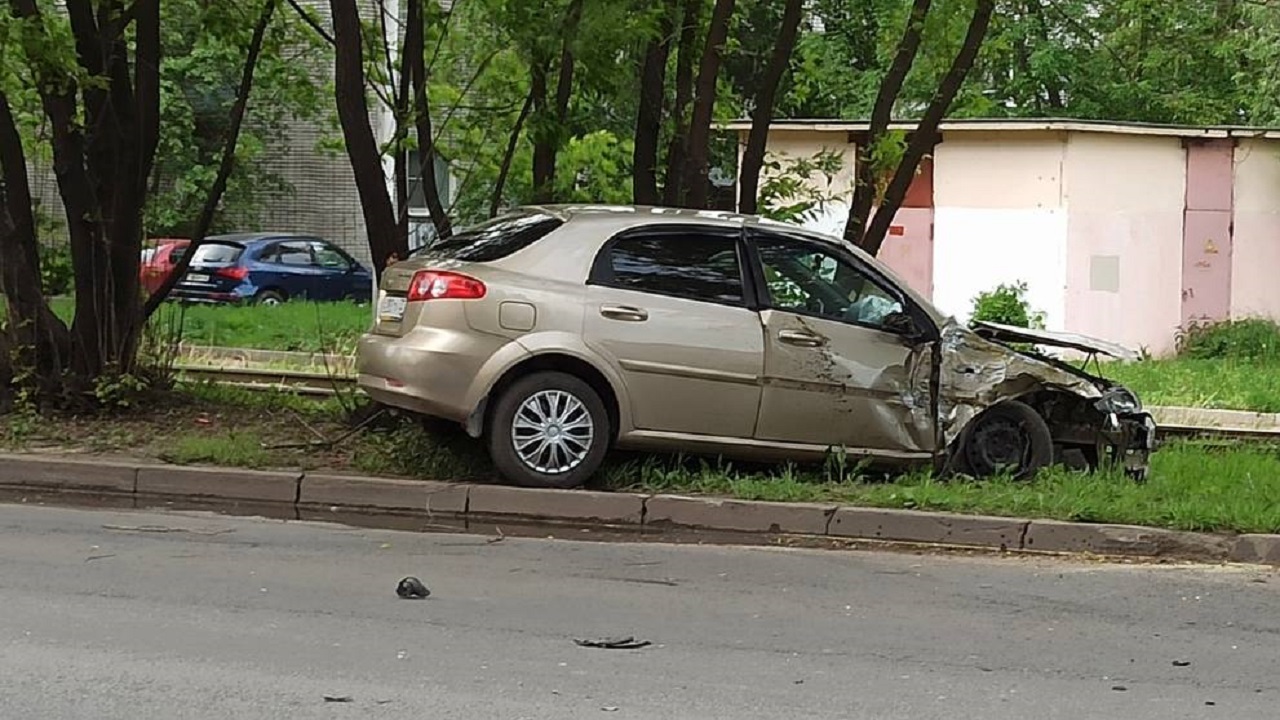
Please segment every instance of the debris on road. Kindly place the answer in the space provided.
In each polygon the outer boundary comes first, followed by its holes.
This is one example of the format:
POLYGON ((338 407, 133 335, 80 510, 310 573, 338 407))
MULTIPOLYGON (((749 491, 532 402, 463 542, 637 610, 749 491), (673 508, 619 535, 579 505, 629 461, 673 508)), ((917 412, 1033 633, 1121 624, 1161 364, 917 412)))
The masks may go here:
POLYGON ((1126 692, 1128 688, 1122 685, 1115 685, 1111 687, 1111 690, 1119 692, 1126 692))
POLYGON ((329 696, 327 695, 323 697, 324 702, 331 703, 348 703, 353 702, 353 698, 349 696, 329 696))
POLYGON ((646 640, 638 640, 633 636, 622 636, 620 637, 609 637, 592 640, 593 639, 575 639, 574 642, 581 647, 609 649, 639 649, 651 645, 651 642, 646 640))
POLYGON ((1191 665, 1191 662, 1186 660, 1176 660, 1171 663, 1175 667, 1187 667, 1191 665))
POLYGON ((408 576, 400 580, 396 590, 397 595, 403 599, 424 599, 430 596, 430 590, 417 578, 412 576, 408 576))

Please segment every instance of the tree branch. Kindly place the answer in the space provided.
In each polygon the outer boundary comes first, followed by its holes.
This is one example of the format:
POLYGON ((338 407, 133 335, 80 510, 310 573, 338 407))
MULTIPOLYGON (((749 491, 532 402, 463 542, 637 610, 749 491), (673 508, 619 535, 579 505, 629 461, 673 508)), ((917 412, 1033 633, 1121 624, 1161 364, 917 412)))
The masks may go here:
POLYGON ((994 10, 995 0, 978 0, 961 47, 947 73, 939 85, 913 135, 886 191, 884 200, 875 214, 863 239, 862 248, 873 256, 878 253, 889 228, 909 189, 921 160, 932 149, 939 125, 953 102, 974 63, 985 38, 994 10))
POLYGON ((787 0, 773 53, 759 85, 750 129, 739 176, 739 213, 752 214, 757 213, 759 180, 764 161, 770 125, 779 84, 789 67, 798 32, 798 28, 803 9, 803 0, 787 0))
POLYGON ((231 111, 230 125, 216 177, 200 213, 190 245, 171 273, 156 291, 148 298, 143 311, 144 320, 150 318, 167 297, 179 280, 186 274, 195 252, 205 241, 235 163, 235 154, 252 89, 254 74, 268 28, 278 0, 266 0, 255 27, 248 50, 237 95, 231 111))
POLYGON ((849 214, 843 234, 845 239, 860 245, 875 201, 878 168, 874 164, 874 151, 886 133, 892 118, 892 111, 917 55, 922 40, 925 22, 931 7, 931 0, 914 0, 907 22, 890 67, 881 81, 873 108, 867 133, 856 154, 856 181, 849 214))
POLYGON ((493 217, 498 214, 507 179, 524 125, 531 111, 534 98, 532 90, 527 96, 511 132, 499 169, 499 173, 494 186, 489 209, 489 217, 493 217))
POLYGON ((288 3, 306 24, 322 38, 325 42, 331 46, 336 45, 334 36, 322 27, 315 18, 314 18, 299 4, 298 0, 287 0, 288 3))

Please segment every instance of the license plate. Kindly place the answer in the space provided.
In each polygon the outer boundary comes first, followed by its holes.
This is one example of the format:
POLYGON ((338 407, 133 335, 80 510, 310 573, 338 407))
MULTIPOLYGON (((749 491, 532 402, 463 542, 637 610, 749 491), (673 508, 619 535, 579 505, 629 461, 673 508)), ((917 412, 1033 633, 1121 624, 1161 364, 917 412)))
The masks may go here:
POLYGON ((403 318, 407 305, 406 299, 402 297, 390 296, 384 296, 380 299, 379 306, 379 317, 384 320, 399 321, 403 318))
POLYGON ((186 280, 190 282, 203 283, 209 282, 211 278, 206 274, 198 274, 195 273, 186 275, 186 280))

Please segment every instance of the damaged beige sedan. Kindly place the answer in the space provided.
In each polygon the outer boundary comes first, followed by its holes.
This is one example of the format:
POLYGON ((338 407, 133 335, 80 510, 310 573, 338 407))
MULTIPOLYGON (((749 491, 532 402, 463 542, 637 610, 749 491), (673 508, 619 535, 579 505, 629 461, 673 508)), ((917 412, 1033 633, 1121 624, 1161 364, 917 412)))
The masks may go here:
POLYGON ((1063 348, 1083 357, 1128 356, 1124 348, 1078 336, 988 325, 967 329, 941 313, 874 259, 837 240, 761 219, 722 213, 627 207, 554 206, 523 208, 433 244, 383 273, 375 325, 358 346, 359 383, 375 401, 455 422, 486 443, 496 467, 509 482, 525 486, 578 487, 596 471, 611 448, 707 454, 761 461, 819 461, 835 450, 879 465, 983 476, 1005 473, 1024 479, 1055 462, 1081 467, 1117 466, 1142 479, 1154 447, 1155 425, 1132 392, 1036 348, 1063 348))

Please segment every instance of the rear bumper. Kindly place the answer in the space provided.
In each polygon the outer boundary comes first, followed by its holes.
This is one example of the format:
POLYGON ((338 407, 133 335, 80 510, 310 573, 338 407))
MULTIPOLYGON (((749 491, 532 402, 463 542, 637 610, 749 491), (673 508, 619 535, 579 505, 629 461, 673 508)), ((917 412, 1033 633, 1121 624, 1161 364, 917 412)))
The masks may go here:
POLYGON ((179 301, 188 303, 211 304, 228 304, 245 302, 247 298, 236 292, 218 292, 179 288, 175 287, 168 296, 169 300, 179 301))
POLYGON ((476 386, 487 387, 492 379, 483 374, 489 361, 509 340, 468 331, 461 332, 436 328, 418 328, 401 337, 367 334, 360 339, 357 352, 358 385, 373 399, 390 406, 462 423, 472 415, 476 386))

